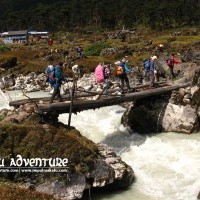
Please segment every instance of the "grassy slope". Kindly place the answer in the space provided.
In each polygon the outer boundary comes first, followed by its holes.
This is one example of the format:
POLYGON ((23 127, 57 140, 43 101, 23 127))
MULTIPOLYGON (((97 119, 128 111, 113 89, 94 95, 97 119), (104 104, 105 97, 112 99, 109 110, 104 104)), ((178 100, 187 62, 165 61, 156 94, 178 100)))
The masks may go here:
POLYGON ((19 189, 19 185, 13 183, 7 182, 0 182, 0 196, 2 200, 56 200, 50 195, 44 194, 33 191, 20 188, 19 189))
MULTIPOLYGON (((161 43, 165 45, 165 49, 167 52, 171 51, 178 52, 182 52, 189 47, 192 47, 194 43, 200 41, 200 30, 197 29, 197 35, 192 36, 190 33, 194 28, 186 29, 174 30, 160 32, 156 32, 151 30, 146 29, 139 30, 134 34, 127 38, 125 42, 123 42, 119 39, 107 39, 101 34, 86 35, 74 34, 70 34, 63 38, 64 33, 59 33, 55 34, 53 39, 54 43, 52 47, 50 47, 46 44, 40 43, 34 44, 30 46, 22 45, 17 44, 12 46, 12 51, 0 54, 0 62, 5 61, 8 57, 15 56, 18 58, 18 66, 4 73, 8 73, 12 72, 16 74, 21 73, 27 73, 32 71, 39 72, 39 71, 43 72, 45 69, 48 62, 41 56, 46 52, 50 52, 50 49, 64 51, 69 50, 71 55, 75 55, 76 53, 74 49, 77 45, 81 45, 85 49, 96 42, 100 41, 104 41, 112 47, 114 47, 118 49, 123 48, 131 48, 133 51, 133 55, 127 57, 132 65, 141 65, 141 61, 145 58, 151 56, 154 50, 156 45, 161 43), (173 34, 178 32, 182 33, 177 36, 173 36, 173 34), (39 58, 34 58, 35 54, 39 55, 39 58), (61 45, 56 41, 62 41, 61 45), (148 44, 149 41, 152 41, 152 44, 148 44)), ((98 62, 109 61, 113 63, 117 60, 121 59, 124 55, 118 54, 108 56, 89 56, 88 58, 81 60, 74 61, 84 67, 87 72, 93 71, 98 62)), ((61 59, 64 61, 64 55, 61 59)), ((56 60, 53 62, 57 62, 56 60)))
POLYGON ((44 158, 53 158, 55 157, 68 158, 70 165, 72 171, 77 171, 78 168, 82 172, 86 172, 89 168, 93 161, 96 157, 97 147, 93 142, 84 137, 75 129, 67 129, 63 127, 58 128, 50 125, 48 128, 44 128, 40 125, 33 125, 29 124, 25 125, 11 124, 0 124, 0 143, 1 149, 0 156, 1 158, 6 157, 11 154, 17 155, 18 154, 22 155, 22 157, 28 157, 37 158, 35 157, 44 158))
MULTIPOLYGON (((69 171, 73 172, 86 173, 92 168, 94 162, 97 157, 97 146, 91 141, 84 137, 75 129, 68 129, 64 127, 56 127, 49 125, 45 128, 41 125, 37 125, 25 124, 21 125, 17 124, 6 124, 0 123, 0 146, 1 150, 0 154, 0 158, 6 158, 11 154, 15 156, 19 154, 24 158, 68 158, 69 162, 69 171)), ((48 200, 53 199, 51 195, 42 194, 24 189, 19 189, 19 185, 15 185, 13 182, 11 183, 0 180, 0 195, 2 199, 9 200, 13 200, 15 199, 20 200, 29 199, 48 200)), ((40 182, 40 173, 36 177, 40 182)), ((23 176, 26 174, 20 174, 23 176)), ((63 176, 64 179, 64 173, 63 176)))

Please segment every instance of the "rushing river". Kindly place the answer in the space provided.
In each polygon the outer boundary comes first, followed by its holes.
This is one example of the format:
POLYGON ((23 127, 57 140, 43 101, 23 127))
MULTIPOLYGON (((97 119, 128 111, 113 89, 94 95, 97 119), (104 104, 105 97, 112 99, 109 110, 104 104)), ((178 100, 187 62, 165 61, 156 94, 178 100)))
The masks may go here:
MULTIPOLYGON (((130 130, 123 127, 120 122, 125 109, 119 106, 112 106, 110 107, 106 107, 96 110, 90 110, 82 112, 72 116, 72 125, 76 127, 83 135, 95 142, 101 142, 112 146, 125 162, 131 166, 135 172, 136 180, 128 190, 115 192, 111 194, 91 194, 91 200, 172 200, 196 200, 200 189, 200 133, 189 135, 183 134, 167 133, 153 134, 150 136, 146 136, 133 133, 130 130)), ((64 123, 68 123, 68 114, 61 114, 58 119, 64 123)), ((8 107, 8 105, 0 95, 0 109, 8 107)), ((12 98, 22 98, 20 94, 11 94, 12 98)), ((35 97, 45 94, 39 92, 30 94, 35 97)))
MULTIPOLYGON (((100 142, 108 144, 113 147, 123 160, 133 168, 136 177, 136 181, 128 190, 116 192, 112 194, 91 194, 91 199, 94 200, 196 200, 200 189, 200 133, 188 135, 184 134, 168 133, 153 134, 150 136, 144 136, 134 133, 132 133, 121 125, 121 117, 125 110, 119 106, 114 106, 110 107, 105 107, 98 110, 90 110, 82 112, 72 116, 72 125, 76 127, 83 135, 95 142, 100 142)), ((67 123, 67 115, 65 114, 60 115, 60 121, 67 123)))

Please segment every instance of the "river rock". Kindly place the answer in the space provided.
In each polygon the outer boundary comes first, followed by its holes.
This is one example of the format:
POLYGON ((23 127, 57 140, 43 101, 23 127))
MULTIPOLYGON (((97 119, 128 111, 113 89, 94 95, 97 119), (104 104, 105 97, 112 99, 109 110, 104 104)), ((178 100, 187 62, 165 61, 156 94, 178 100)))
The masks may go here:
POLYGON ((7 76, 2 78, 4 85, 6 88, 11 87, 15 85, 15 80, 13 76, 7 76))
POLYGON ((200 87, 197 87, 197 86, 193 88, 192 93, 192 104, 195 105, 200 105, 200 87))
POLYGON ((162 123, 161 123, 163 115, 164 112, 168 101, 170 96, 164 97, 166 96, 161 96, 156 99, 153 97, 148 98, 139 100, 139 101, 134 102, 134 106, 133 106, 126 110, 122 117, 122 122, 124 126, 128 126, 133 130, 140 133, 146 133, 144 134, 150 133, 161 132, 162 130, 162 123))
POLYGON ((165 111, 162 121, 162 126, 164 131, 171 132, 190 133, 197 132, 197 131, 199 127, 198 117, 196 111, 197 110, 189 105, 184 106, 178 105, 176 105, 169 103, 166 108, 165 111))
POLYGON ((197 114, 200 120, 200 107, 198 107, 197 112, 197 114))
POLYGON ((185 89, 184 88, 180 88, 178 92, 180 97, 181 95, 183 99, 184 96, 185 94, 185 89))
POLYGON ((59 181, 57 180, 47 181, 42 184, 40 184, 36 187, 36 191, 53 195, 56 199, 68 200, 72 200, 81 199, 83 194, 83 192, 86 187, 86 180, 84 175, 79 173, 72 173, 74 174, 69 174, 67 178, 69 180, 65 181, 59 181))
POLYGON ((107 187, 114 189, 119 188, 127 188, 134 180, 134 173, 131 167, 121 160, 122 159, 118 156, 116 154, 112 148, 105 144, 98 144, 98 147, 99 153, 102 157, 102 158, 105 163, 102 163, 102 161, 99 162, 94 169, 96 169, 91 173, 99 175, 95 177, 100 177, 94 182, 95 184, 96 185, 103 184, 107 183, 107 187), (100 166, 104 166, 105 167, 100 167, 100 166), (107 172, 104 170, 107 169, 107 172))

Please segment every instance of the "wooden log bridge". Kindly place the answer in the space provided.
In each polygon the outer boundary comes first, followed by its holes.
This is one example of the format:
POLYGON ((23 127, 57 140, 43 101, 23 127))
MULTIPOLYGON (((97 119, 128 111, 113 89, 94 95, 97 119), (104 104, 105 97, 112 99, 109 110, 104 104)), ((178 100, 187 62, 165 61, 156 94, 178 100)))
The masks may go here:
MULTIPOLYGON (((184 88, 188 86, 188 83, 183 85, 167 86, 160 88, 149 89, 147 90, 125 94, 121 96, 112 97, 108 97, 103 99, 95 100, 84 100, 74 101, 73 103, 73 107, 72 112, 75 113, 85 110, 92 109, 94 109, 102 107, 116 105, 122 103, 129 102, 148 97, 153 96, 169 93, 180 88, 184 88)), ((70 109, 70 102, 60 102, 58 103, 38 104, 38 108, 43 112, 49 112, 47 113, 55 112, 60 114, 65 113, 69 113, 70 109)))

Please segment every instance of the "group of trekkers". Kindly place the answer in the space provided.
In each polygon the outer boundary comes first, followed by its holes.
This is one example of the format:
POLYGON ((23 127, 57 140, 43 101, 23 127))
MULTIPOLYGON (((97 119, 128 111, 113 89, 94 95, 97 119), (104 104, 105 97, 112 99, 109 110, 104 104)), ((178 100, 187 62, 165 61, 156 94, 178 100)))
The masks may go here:
MULTIPOLYGON (((146 59, 144 60, 143 69, 143 79, 144 79, 148 76, 149 76, 150 86, 150 88, 153 88, 155 84, 154 83, 154 82, 159 80, 159 75, 158 70, 155 63, 158 58, 155 55, 150 58, 152 59, 146 59)), ((172 52, 166 60, 166 62, 169 68, 169 79, 174 79, 175 77, 174 69, 174 65, 180 63, 180 61, 175 57, 173 53, 172 52)))
POLYGON ((121 61, 117 61, 116 60, 114 69, 112 69, 112 74, 111 71, 112 66, 111 63, 99 63, 95 70, 95 78, 97 83, 104 83, 104 89, 103 91, 106 95, 107 93, 107 91, 111 84, 111 83, 110 79, 112 75, 114 75, 119 78, 120 82, 121 82, 120 87, 121 85, 121 92, 124 93, 124 85, 126 82, 127 89, 127 93, 130 92, 130 87, 129 80, 127 74, 127 72, 130 72, 131 70, 127 65, 127 61, 124 57, 121 61))
MULTIPOLYGON (((127 73, 131 73, 131 68, 127 65, 128 61, 124 58, 120 61, 116 61, 113 67, 111 63, 107 62, 103 63, 99 63, 95 69, 94 75, 95 79, 98 84, 103 84, 103 93, 106 94, 108 93, 108 90, 112 84, 111 79, 112 78, 114 77, 120 81, 120 86, 122 95, 125 91, 128 93, 132 90, 129 83, 129 79, 127 75, 127 73), (126 84, 126 91, 124 88, 125 82, 126 84)), ((53 93, 51 98, 50 103, 53 103, 56 98, 60 102, 64 101, 63 100, 60 93, 60 89, 62 82, 63 80, 64 82, 63 63, 59 62, 56 66, 50 65, 46 68, 47 80, 47 82, 49 82, 53 88, 53 93)), ((158 80, 158 74, 155 63, 157 59, 158 59, 156 55, 154 55, 149 59, 145 59, 143 63, 143 68, 142 79, 144 79, 148 77, 150 83, 149 87, 154 89, 155 84, 154 82, 158 80)), ((170 72, 170 77, 171 79, 175 78, 174 69, 174 64, 178 64, 179 60, 174 57, 174 54, 170 54, 170 55, 166 60, 166 62, 169 68, 170 72)), ((79 67, 77 64, 72 67, 73 77, 77 80, 79 76, 79 67)))

